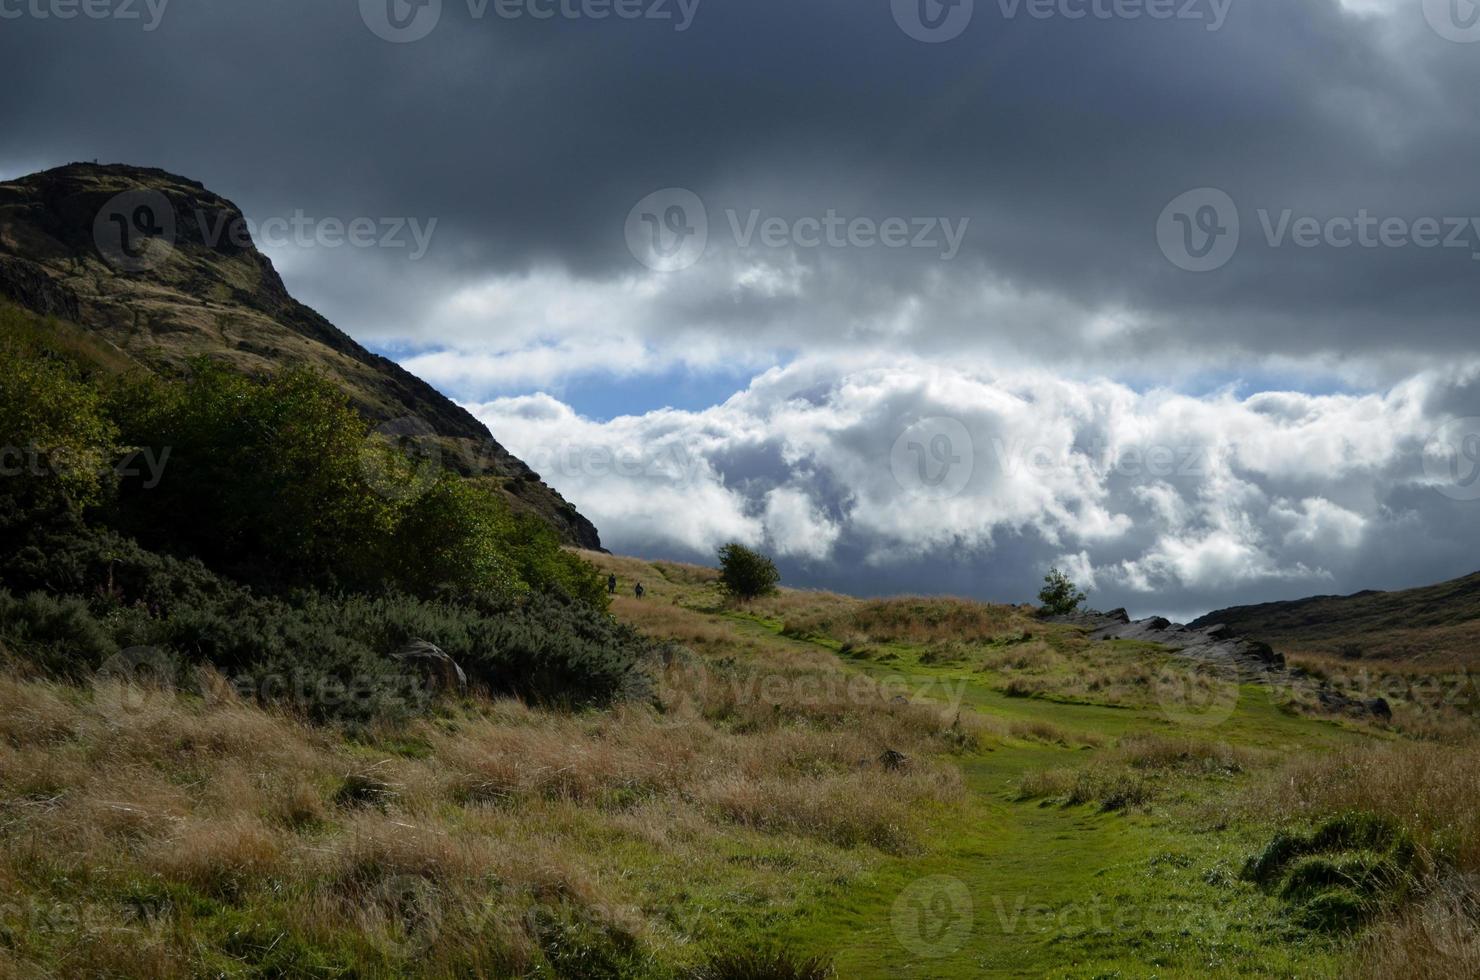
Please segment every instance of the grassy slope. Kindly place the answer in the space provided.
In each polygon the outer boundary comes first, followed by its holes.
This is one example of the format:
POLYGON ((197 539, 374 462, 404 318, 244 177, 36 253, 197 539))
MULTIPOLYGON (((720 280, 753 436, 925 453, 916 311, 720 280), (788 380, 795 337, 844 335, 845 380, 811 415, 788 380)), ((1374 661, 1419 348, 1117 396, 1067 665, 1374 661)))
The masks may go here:
MULTIPOLYGON (((1268 831, 1254 826, 1193 831, 1187 816, 1164 811, 1125 814, 1019 799, 1018 782, 1032 771, 1088 762, 1100 750, 1088 745, 1139 731, 1185 734, 1153 705, 1114 707, 1039 697, 1009 697, 999 690, 1005 671, 982 671, 974 664, 936 662, 939 644, 896 642, 849 661, 855 669, 916 691, 962 690, 967 709, 983 715, 1064 730, 1068 746, 1007 737, 962 760, 968 798, 961 811, 934 827, 925 855, 884 859, 864 880, 836 890, 828 900, 774 933, 800 949, 835 954, 841 976, 967 977, 989 975, 1136 976, 1279 975, 1338 975, 1339 949, 1284 924, 1275 901, 1232 879, 1244 858, 1261 846, 1268 831), (896 902, 915 881, 941 875, 960 880, 971 900, 970 927, 959 947, 906 948, 896 934, 896 902)), ((696 610, 759 647, 839 649, 836 635, 798 639, 782 635, 785 611, 806 620, 795 595, 744 613, 717 608, 696 570, 603 556, 590 556, 622 578, 624 592, 638 578, 649 590, 643 602, 620 598, 618 614, 658 631, 672 615, 670 604, 696 610)), ((1260 688, 1243 687, 1232 716, 1201 736, 1277 752, 1307 751, 1358 737, 1337 725, 1280 712, 1260 688)), ((1201 785, 1180 792, 1193 797, 1227 788, 1201 785)))
POLYGON ((1287 653, 1296 655, 1355 656, 1431 666, 1473 666, 1480 643, 1480 573, 1430 586, 1392 592, 1366 592, 1348 596, 1320 596, 1299 600, 1229 608, 1208 614, 1193 625, 1222 623, 1268 642, 1287 653))
POLYGON ((875 604, 823 593, 788 592, 738 611, 719 602, 712 570, 589 554, 621 578, 617 615, 695 652, 660 671, 663 711, 637 705, 573 716, 473 698, 446 706, 443 716, 352 741, 218 694, 119 701, 116 693, 0 676, 0 893, 0 976, 437 976, 496 975, 682 977, 717 953, 776 945, 833 959, 840 977, 1343 975, 1348 944, 1295 928, 1279 902, 1235 877, 1243 861, 1269 841, 1271 824, 1218 803, 1242 792, 1254 774, 1234 767, 1192 775, 1147 768, 1140 802, 1118 811, 1025 790, 1036 774, 1110 763, 1136 733, 1223 741, 1271 760, 1373 741, 1355 729, 1280 711, 1258 689, 1244 688, 1227 720, 1192 730, 1166 718, 1152 682, 1167 656, 1143 645, 1091 644, 1072 627, 1043 627, 1022 610, 932 599, 875 604), (897 771, 879 762, 886 747, 910 757, 897 771), (863 684, 837 695, 837 679, 863 684))

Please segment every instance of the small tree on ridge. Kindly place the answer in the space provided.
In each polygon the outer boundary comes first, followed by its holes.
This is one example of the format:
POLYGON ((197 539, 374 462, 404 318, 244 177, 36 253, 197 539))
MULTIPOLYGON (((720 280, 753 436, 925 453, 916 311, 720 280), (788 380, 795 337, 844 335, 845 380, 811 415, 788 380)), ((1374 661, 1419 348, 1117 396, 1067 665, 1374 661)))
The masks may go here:
POLYGON ((718 557, 721 569, 720 581, 724 590, 737 599, 747 600, 774 593, 780 580, 779 572, 770 558, 737 542, 731 542, 718 549, 718 557))
POLYGON ((1045 615, 1065 615, 1075 612, 1087 597, 1067 576, 1055 567, 1044 577, 1045 585, 1039 594, 1039 602, 1045 615))

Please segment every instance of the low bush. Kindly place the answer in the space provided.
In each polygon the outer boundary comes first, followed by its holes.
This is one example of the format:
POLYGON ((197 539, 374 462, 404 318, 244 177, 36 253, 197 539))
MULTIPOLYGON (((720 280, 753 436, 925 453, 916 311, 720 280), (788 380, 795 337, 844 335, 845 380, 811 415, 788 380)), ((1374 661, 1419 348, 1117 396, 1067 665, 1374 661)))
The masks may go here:
POLYGON ((408 673, 391 655, 415 638, 434 643, 461 665, 475 685, 489 692, 558 707, 584 707, 649 693, 645 667, 653 645, 596 608, 558 593, 532 593, 520 599, 495 597, 429 600, 401 593, 336 595, 308 589, 281 596, 264 596, 213 574, 199 563, 155 554, 112 532, 62 522, 22 536, 22 544, 0 568, 0 637, 13 658, 56 676, 80 681, 93 675, 123 649, 148 647, 183 665, 211 666, 223 673, 240 693, 262 702, 288 705, 316 720, 354 722, 399 718, 426 708, 429 695, 421 676, 408 673))

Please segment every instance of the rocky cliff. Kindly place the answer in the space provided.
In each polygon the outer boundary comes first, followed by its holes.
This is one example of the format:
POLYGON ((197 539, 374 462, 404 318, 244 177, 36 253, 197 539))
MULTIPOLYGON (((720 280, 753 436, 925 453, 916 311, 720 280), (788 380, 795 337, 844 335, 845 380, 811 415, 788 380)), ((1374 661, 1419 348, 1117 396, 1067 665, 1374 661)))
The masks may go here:
POLYGON ((313 310, 292 299, 269 259, 252 244, 240 209, 196 182, 160 170, 118 165, 73 164, 0 184, 0 295, 32 310, 77 324, 149 370, 182 371, 194 358, 210 356, 246 373, 270 373, 292 366, 309 366, 335 378, 364 417, 396 434, 430 434, 446 466, 496 484, 516 508, 538 513, 570 544, 599 550, 598 530, 526 465, 507 451, 475 417, 393 362, 369 351, 313 310))

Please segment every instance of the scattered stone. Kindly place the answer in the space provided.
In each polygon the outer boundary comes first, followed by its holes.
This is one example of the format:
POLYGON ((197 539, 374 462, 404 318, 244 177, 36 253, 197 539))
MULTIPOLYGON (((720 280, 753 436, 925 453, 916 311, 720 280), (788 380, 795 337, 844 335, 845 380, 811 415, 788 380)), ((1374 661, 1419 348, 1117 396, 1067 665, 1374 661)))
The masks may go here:
POLYGON ((1392 720, 1392 710, 1385 698, 1379 697, 1368 699, 1361 699, 1349 696, 1324 685, 1317 693, 1317 700, 1323 709, 1336 713, 1340 713, 1360 717, 1368 716, 1385 721, 1392 720))

